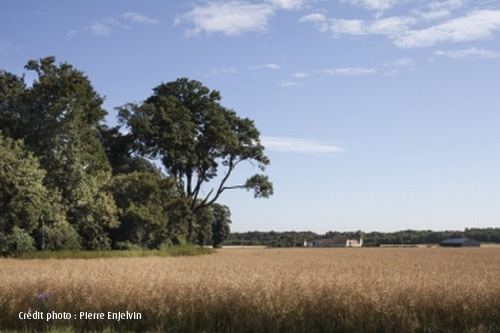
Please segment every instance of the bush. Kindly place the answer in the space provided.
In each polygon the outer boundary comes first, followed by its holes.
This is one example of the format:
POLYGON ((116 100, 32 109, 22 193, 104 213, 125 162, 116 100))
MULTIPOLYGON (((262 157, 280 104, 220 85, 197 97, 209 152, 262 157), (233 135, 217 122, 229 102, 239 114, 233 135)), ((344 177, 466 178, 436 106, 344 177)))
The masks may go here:
POLYGON ((36 251, 34 239, 26 232, 24 230, 14 226, 11 233, 7 235, 3 234, 4 233, 0 234, 0 251, 2 255, 13 255, 17 257, 21 254, 36 251))

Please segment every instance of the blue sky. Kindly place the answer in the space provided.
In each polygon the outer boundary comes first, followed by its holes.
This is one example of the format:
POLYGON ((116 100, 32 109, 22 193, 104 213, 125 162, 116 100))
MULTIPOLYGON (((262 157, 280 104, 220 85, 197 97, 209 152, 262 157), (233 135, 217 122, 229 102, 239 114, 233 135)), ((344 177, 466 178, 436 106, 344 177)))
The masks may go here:
MULTIPOLYGON (((233 231, 262 230, 310 230, 323 233, 329 230, 392 231, 406 229, 430 229, 437 230, 500 226, 500 2, 490 0, 352 0, 142 1, 64 1, 3 1, 0 6, 0 68, 21 75, 27 60, 54 55, 58 62, 68 62, 86 73, 97 91, 104 97, 110 126, 116 123, 115 107, 131 102, 139 102, 150 96, 155 85, 182 77, 196 79, 221 92, 223 105, 255 121, 271 162, 266 172, 274 183, 275 194, 270 200, 256 199, 248 192, 227 192, 220 199, 232 209, 233 231)), ((233 175, 232 182, 238 184, 258 169, 248 164, 233 175)))

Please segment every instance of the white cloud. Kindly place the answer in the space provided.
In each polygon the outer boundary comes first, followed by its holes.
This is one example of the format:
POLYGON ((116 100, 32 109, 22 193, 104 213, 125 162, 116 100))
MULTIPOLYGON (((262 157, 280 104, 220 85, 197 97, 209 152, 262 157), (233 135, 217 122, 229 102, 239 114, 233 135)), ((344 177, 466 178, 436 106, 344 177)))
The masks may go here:
POLYGON ((364 35, 367 33, 366 30, 365 25, 363 20, 357 20, 335 19, 331 19, 330 22, 329 30, 336 36, 343 34, 356 35, 364 35))
POLYGON ((321 71, 321 72, 334 75, 364 75, 373 74, 377 72, 377 70, 373 68, 362 68, 356 67, 358 68, 344 68, 326 69, 321 71))
POLYGON ((268 4, 253 4, 246 1, 231 1, 227 2, 209 2, 204 6, 196 6, 190 11, 176 18, 175 23, 177 25, 183 22, 191 22, 195 27, 187 31, 190 35, 196 35, 202 32, 211 33, 222 33, 228 35, 237 35, 251 31, 265 31, 270 17, 274 14, 274 10, 272 6, 268 4))
POLYGON ((435 20, 451 15, 451 10, 462 6, 462 2, 457 0, 452 0, 433 4, 431 13, 423 14, 418 11, 411 11, 411 16, 395 16, 386 18, 370 20, 327 18, 323 13, 314 13, 302 17, 299 21, 311 23, 320 31, 324 33, 330 32, 336 37, 343 35, 361 36, 366 35, 385 35, 398 47, 405 48, 426 47, 445 42, 465 42, 488 38, 500 31, 500 10, 477 10, 470 12, 464 16, 452 18, 431 26, 418 29, 413 29, 415 25, 428 23, 431 19, 435 20))
POLYGON ((383 11, 391 8, 399 1, 395 0, 342 0, 342 2, 346 2, 351 4, 360 6, 368 10, 379 11, 383 11))
POLYGON ((310 75, 304 72, 298 72, 293 74, 290 76, 297 78, 306 78, 310 75))
POLYGON ((413 67, 415 62, 413 59, 409 58, 401 58, 390 64, 390 66, 399 67, 413 67))
POLYGON ((250 67, 248 68, 251 69, 256 69, 254 70, 263 69, 269 69, 276 70, 281 68, 281 66, 277 64, 271 63, 267 64, 263 64, 250 67))
POLYGON ((283 9, 289 10, 298 9, 302 7, 306 1, 302 0, 267 0, 266 2, 283 9))
POLYGON ((324 33, 328 32, 328 28, 329 26, 328 21, 325 15, 321 13, 313 13, 302 17, 299 21, 299 22, 304 23, 311 23, 315 26, 316 26, 318 30, 324 33))
POLYGON ((443 18, 451 15, 451 11, 444 9, 440 9, 436 10, 432 10, 428 12, 415 11, 415 14, 421 18, 425 20, 435 20, 443 18))
POLYGON ((97 36, 105 36, 110 35, 112 31, 111 27, 100 22, 94 22, 93 24, 89 26, 89 29, 91 33, 97 36))
POLYGON ((472 48, 454 51, 445 51, 439 50, 434 53, 439 56, 443 56, 454 59, 491 59, 500 57, 500 53, 487 50, 483 49, 479 49, 474 47, 470 47, 472 48))
POLYGON ((408 29, 412 25, 416 23, 415 19, 408 17, 400 17, 394 16, 396 17, 391 17, 383 19, 374 20, 366 29, 367 33, 374 34, 388 35, 393 36, 391 35, 396 35, 408 29))
POLYGON ((226 75, 233 74, 237 72, 237 69, 234 67, 229 68, 217 69, 212 70, 211 74, 214 75, 218 76, 221 75, 226 75))
POLYGON ((444 8, 449 9, 455 9, 459 8, 463 6, 464 2, 463 0, 447 0, 445 1, 438 1, 429 3, 428 6, 433 10, 439 10, 444 8))
POLYGON ((392 36, 397 35, 408 29, 412 25, 416 23, 416 19, 409 17, 399 17, 397 16, 369 21, 353 19, 328 19, 322 14, 310 14, 300 19, 300 22, 311 22, 322 32, 330 32, 337 37, 344 34, 351 35, 364 35, 375 34, 392 36))
MULTIPOLYGON (((126 29, 126 30, 131 29, 131 26, 124 24, 112 17, 97 22, 96 20, 93 24, 83 29, 88 31, 92 34, 98 36, 108 36, 113 32, 113 28, 126 29)), ((72 30, 65 36, 69 39, 73 38, 78 34, 78 30, 72 30)))
POLYGON ((139 13, 133 12, 127 12, 122 15, 126 20, 129 20, 137 23, 150 24, 156 24, 160 22, 156 19, 153 19, 139 13))
POLYGON ((394 45, 401 47, 406 48, 431 46, 441 42, 463 42, 483 39, 492 36, 495 32, 500 31, 500 10, 481 10, 479 11, 474 11, 465 16, 449 20, 429 28, 418 30, 410 30, 394 37, 394 45))
POLYGON ((290 81, 281 81, 280 83, 279 81, 279 86, 282 87, 298 86, 299 84, 298 82, 290 81))
POLYGON ((264 146, 266 150, 283 152, 306 153, 314 154, 321 153, 336 153, 346 151, 341 147, 322 142, 313 141, 304 139, 287 138, 279 137, 269 137, 265 136, 261 138, 261 142, 264 146))
POLYGON ((304 22, 319 23, 323 22, 327 20, 326 16, 322 13, 312 13, 302 17, 299 21, 300 22, 304 22))

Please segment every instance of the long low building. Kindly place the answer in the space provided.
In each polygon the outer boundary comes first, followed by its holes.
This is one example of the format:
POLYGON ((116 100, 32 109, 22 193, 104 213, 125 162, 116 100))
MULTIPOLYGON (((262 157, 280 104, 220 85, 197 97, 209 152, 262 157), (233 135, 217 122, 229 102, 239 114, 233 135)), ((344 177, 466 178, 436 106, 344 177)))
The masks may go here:
POLYGON ((438 244, 442 247, 480 247, 480 242, 469 238, 454 238, 452 239, 448 239, 444 240, 438 244))
POLYGON ((303 242, 303 247, 361 247, 363 242, 362 238, 356 239, 350 239, 346 237, 335 237, 333 238, 313 239, 307 240, 306 238, 303 242))

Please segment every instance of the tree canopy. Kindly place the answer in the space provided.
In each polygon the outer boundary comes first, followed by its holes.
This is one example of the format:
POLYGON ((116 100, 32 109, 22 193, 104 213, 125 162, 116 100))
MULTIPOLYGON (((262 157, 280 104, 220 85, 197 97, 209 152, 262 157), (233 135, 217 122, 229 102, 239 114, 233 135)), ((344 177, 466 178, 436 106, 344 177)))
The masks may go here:
POLYGON ((241 188, 254 191, 256 197, 267 197, 273 194, 272 184, 266 175, 254 175, 242 184, 229 185, 228 181, 234 169, 242 162, 254 162, 263 172, 270 161, 264 154, 264 147, 260 144, 259 133, 251 119, 238 117, 235 112, 220 105, 221 96, 218 91, 208 89, 199 81, 182 78, 175 81, 161 84, 153 89, 153 95, 140 104, 127 104, 119 109, 119 119, 129 127, 134 140, 137 152, 154 159, 159 159, 169 174, 177 179, 178 184, 189 199, 191 209, 195 212, 214 203, 225 190, 241 188), (220 179, 206 194, 202 195, 203 186, 214 180, 218 175, 220 179))
POLYGON ((28 62, 24 69, 37 73, 34 82, 27 84, 24 78, 5 71, 0 71, 0 203, 0 254, 15 254, 36 249, 51 250, 80 248, 100 250, 129 247, 155 248, 188 242, 218 246, 229 234, 229 208, 216 203, 223 191, 240 188, 254 191, 256 197, 267 197, 273 193, 273 188, 266 175, 257 174, 238 184, 229 184, 230 175, 239 164, 246 161, 256 164, 263 172, 269 161, 260 142, 258 130, 250 119, 238 117, 234 111, 220 105, 220 92, 204 87, 200 82, 184 78, 157 86, 150 97, 140 104, 127 104, 119 109, 119 120, 130 129, 126 135, 120 127, 109 128, 104 122, 107 112, 102 108, 103 98, 94 89, 90 81, 83 73, 67 63, 56 64, 54 56, 28 62), (207 193, 204 186, 214 186, 207 193), (163 170, 154 163, 162 162, 163 170))

